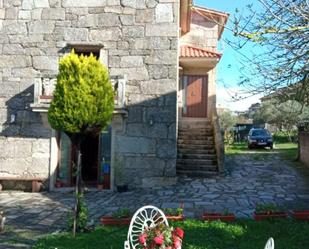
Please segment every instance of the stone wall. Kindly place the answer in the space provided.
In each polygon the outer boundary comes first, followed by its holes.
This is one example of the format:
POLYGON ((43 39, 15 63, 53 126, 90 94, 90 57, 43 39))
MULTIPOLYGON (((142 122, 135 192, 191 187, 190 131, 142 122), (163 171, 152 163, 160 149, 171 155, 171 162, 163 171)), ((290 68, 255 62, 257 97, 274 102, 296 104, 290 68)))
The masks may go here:
POLYGON ((300 155, 300 159, 305 165, 309 167, 309 132, 300 132, 299 137, 300 155))
POLYGON ((208 20, 204 17, 197 13, 193 11, 192 14, 192 19, 191 28, 190 32, 182 36, 182 42, 185 43, 198 47, 207 49, 211 51, 217 51, 217 46, 219 37, 218 36, 218 24, 213 20, 208 20))
POLYGON ((178 0, 0 0, 0 134, 2 146, 18 148, 21 143, 26 153, 10 153, 10 158, 0 149, 0 176, 4 174, 47 174, 49 165, 48 160, 50 152, 47 145, 52 131, 43 127, 39 114, 31 111, 29 106, 33 99, 33 83, 44 78, 53 78, 57 73, 59 57, 63 56, 68 43, 99 43, 103 45, 111 76, 125 75, 128 79, 126 92, 128 115, 123 132, 116 132, 113 142, 115 156, 123 159, 125 180, 132 186, 140 186, 144 180, 165 176, 175 176, 176 146, 176 103, 178 56, 178 0), (39 157, 34 144, 44 141, 44 160, 37 162, 35 155, 39 157), (42 167, 40 171, 35 170, 38 164, 42 167))
POLYGON ((0 169, 1 177, 6 177, 10 178, 15 176, 24 177, 48 177, 49 153, 49 148, 50 144, 49 139, 20 138, 18 137, 5 137, 1 136, 0 139, 0 169))

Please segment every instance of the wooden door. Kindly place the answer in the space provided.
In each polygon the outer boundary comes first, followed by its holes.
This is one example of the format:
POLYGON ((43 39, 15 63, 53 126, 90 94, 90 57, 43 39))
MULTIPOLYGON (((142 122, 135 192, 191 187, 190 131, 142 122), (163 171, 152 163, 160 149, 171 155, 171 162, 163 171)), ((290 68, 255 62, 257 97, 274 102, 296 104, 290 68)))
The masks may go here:
POLYGON ((186 117, 190 117, 203 118, 207 117, 208 87, 208 81, 207 76, 183 76, 183 85, 185 93, 184 97, 184 101, 183 116, 186 117))

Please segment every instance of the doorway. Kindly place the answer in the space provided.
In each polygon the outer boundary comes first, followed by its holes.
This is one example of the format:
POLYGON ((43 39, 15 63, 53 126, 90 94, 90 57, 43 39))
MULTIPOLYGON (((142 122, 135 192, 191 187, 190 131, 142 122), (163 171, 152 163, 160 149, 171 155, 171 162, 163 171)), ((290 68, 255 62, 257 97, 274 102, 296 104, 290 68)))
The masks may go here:
POLYGON ((99 153, 99 136, 87 136, 83 141, 81 144, 82 164, 82 176, 83 180, 87 186, 95 186, 97 183, 98 179, 98 175, 99 153))
POLYGON ((208 77, 206 76, 183 76, 183 84, 184 94, 185 92, 184 100, 183 117, 206 118, 207 116, 208 91, 208 77))

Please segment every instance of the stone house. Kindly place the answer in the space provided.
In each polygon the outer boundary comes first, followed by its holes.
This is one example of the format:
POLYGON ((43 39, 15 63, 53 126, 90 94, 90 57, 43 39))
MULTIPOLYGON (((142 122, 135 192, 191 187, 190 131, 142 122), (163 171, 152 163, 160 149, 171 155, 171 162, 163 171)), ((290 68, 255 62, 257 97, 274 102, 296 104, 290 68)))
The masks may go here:
POLYGON ((114 116, 110 127, 98 137, 90 137, 82 144, 83 162, 83 177, 86 184, 95 185, 111 177, 111 189, 121 182, 132 188, 174 183, 178 174, 214 174, 222 168, 221 144, 215 110, 215 67, 222 55, 215 51, 228 16, 224 13, 199 7, 192 7, 190 0, 13 0, 0 0, 0 177, 0 181, 4 185, 10 182, 20 181, 35 184, 39 181, 45 181, 50 190, 56 186, 72 186, 74 182, 74 164, 75 150, 65 134, 51 129, 47 121, 47 111, 52 98, 58 67, 58 59, 73 49, 78 53, 88 54, 92 53, 109 68, 110 75, 116 91, 114 116), (189 160, 201 167, 189 168, 189 160), (186 133, 191 133, 198 137, 194 140, 186 133))

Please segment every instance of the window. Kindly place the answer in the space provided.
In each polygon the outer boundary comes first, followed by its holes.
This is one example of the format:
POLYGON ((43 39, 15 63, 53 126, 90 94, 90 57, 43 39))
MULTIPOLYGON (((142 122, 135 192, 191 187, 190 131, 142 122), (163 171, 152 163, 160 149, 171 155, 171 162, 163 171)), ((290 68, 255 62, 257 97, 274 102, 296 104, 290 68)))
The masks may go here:
POLYGON ((70 47, 70 52, 73 48, 75 52, 76 53, 80 55, 82 54, 86 56, 88 56, 92 53, 98 60, 100 57, 100 53, 103 46, 99 44, 94 44, 74 43, 70 43, 72 44, 68 44, 69 49, 70 47))

